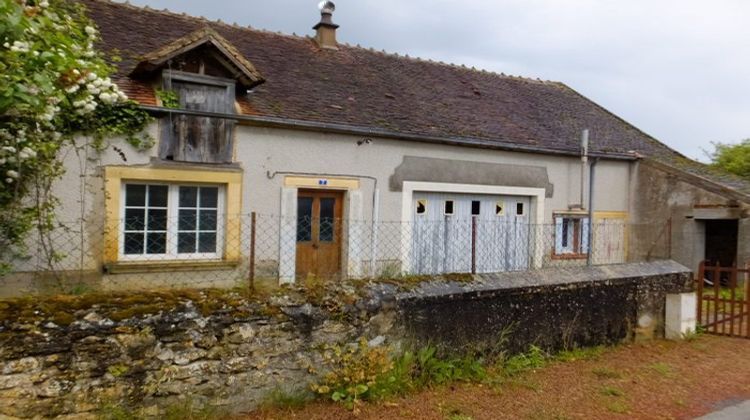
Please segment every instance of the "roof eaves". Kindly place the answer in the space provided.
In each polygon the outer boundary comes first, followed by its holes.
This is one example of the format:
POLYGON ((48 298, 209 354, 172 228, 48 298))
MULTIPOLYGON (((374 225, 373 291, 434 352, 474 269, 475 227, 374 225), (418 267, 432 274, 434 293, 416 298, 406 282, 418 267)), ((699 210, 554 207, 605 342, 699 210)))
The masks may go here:
MULTIPOLYGON (((211 117, 233 120, 251 125, 280 128, 289 128, 310 131, 367 136, 430 143, 455 145, 517 152, 571 156, 581 156, 578 152, 565 149, 561 149, 519 144, 500 139, 491 140, 471 137, 445 136, 439 136, 405 132, 336 123, 242 114, 227 114, 179 109, 142 105, 141 108, 150 112, 162 114, 172 114, 211 117)), ((638 160, 639 156, 630 153, 592 152, 588 156, 606 159, 633 161, 638 160)))

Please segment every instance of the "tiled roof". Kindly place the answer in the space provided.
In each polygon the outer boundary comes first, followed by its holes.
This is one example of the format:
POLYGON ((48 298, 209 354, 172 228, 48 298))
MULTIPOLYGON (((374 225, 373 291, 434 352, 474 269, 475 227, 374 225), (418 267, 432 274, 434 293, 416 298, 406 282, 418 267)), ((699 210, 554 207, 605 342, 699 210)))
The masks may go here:
MULTIPOLYGON (((625 154, 633 151, 665 162, 686 159, 673 150, 561 83, 516 77, 380 52, 342 44, 338 50, 321 49, 310 37, 290 36, 173 13, 102 0, 81 0, 88 9, 88 14, 99 26, 104 50, 115 51, 122 59, 115 82, 132 98, 146 105, 157 104, 150 84, 127 76, 145 56, 197 31, 209 28, 231 43, 266 80, 250 94, 238 99, 243 113, 256 116, 374 128, 412 135, 435 137, 476 139, 502 146, 536 147, 549 151, 578 152, 581 130, 591 129, 591 151, 605 154, 625 154)), ((750 194, 750 186, 746 183, 738 188, 750 194)))
POLYGON ((245 86, 254 86, 264 81, 262 77, 250 62, 226 40, 210 28, 206 27, 175 40, 157 50, 148 53, 142 57, 138 67, 146 67, 142 69, 136 67, 135 71, 139 70, 148 71, 148 68, 155 67, 162 67, 169 60, 197 47, 204 44, 211 44, 216 48, 220 49, 231 62, 239 71, 238 75, 245 86))

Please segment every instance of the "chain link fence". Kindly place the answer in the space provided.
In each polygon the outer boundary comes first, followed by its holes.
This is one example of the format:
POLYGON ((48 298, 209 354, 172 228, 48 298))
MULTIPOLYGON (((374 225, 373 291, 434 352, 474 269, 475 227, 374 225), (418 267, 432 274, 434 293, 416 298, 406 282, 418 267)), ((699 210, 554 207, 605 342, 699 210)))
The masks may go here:
POLYGON ((3 295, 46 292, 56 293, 90 289, 142 289, 176 287, 247 287, 250 282, 289 283, 313 276, 326 280, 376 278, 463 273, 467 274, 533 270, 543 268, 611 264, 669 258, 670 245, 667 228, 661 225, 634 225, 615 220, 589 224, 586 218, 557 220, 555 224, 534 225, 521 220, 500 222, 470 218, 449 218, 439 221, 387 222, 355 221, 340 219, 287 218, 274 215, 247 214, 239 215, 217 215, 215 211, 198 211, 173 217, 159 212, 126 215, 122 220, 108 224, 101 220, 82 220, 61 224, 56 228, 30 239, 24 256, 13 261, 12 271, 0 277, 3 295), (634 237, 640 242, 638 247, 632 247, 634 237))

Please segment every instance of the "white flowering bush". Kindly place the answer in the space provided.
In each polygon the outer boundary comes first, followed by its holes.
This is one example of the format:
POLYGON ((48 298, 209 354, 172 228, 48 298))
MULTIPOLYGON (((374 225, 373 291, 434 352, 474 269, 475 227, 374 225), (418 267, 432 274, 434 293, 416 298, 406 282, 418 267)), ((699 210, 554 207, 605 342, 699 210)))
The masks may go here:
POLYGON ((141 134, 150 117, 125 95, 109 77, 114 69, 94 47, 99 37, 97 28, 85 16, 80 4, 63 0, 0 0, 0 272, 32 228, 51 229, 56 201, 50 194, 51 183, 65 171, 57 156, 63 147, 82 147, 73 141, 74 137, 91 139, 85 146, 101 150, 107 137, 113 135, 123 135, 135 146, 149 146, 150 140, 141 134))

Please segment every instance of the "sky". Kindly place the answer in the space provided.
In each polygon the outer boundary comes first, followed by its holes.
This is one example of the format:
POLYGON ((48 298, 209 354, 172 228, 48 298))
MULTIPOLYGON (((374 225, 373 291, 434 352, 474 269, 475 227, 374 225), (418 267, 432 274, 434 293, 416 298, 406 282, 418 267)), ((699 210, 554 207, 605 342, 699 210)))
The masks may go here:
MULTIPOLYGON (((398 3, 384 0, 337 0, 333 21, 340 25, 337 35, 339 41, 396 53, 470 66, 527 77, 561 81, 634 125, 691 158, 706 160, 705 150, 712 150, 711 142, 736 143, 750 136, 750 0, 494 0, 411 0, 398 3)), ((213 0, 130 0, 134 4, 175 11, 275 31, 305 35, 313 34, 312 26, 320 19, 316 0, 213 0)))

